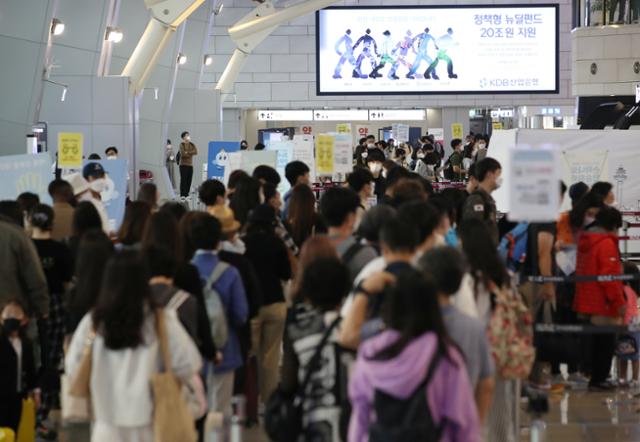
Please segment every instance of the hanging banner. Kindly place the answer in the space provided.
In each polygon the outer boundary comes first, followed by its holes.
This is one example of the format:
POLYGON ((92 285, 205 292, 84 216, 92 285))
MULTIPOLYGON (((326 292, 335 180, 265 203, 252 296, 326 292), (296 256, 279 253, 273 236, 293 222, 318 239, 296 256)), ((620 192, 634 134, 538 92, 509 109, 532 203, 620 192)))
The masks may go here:
POLYGON ((318 175, 331 175, 334 171, 334 156, 335 138, 330 135, 318 135, 316 138, 316 150, 315 154, 316 164, 316 170, 318 175))
POLYGON ((229 153, 240 151, 240 142, 220 141, 210 141, 208 145, 207 179, 212 179, 223 180, 225 175, 225 168, 228 164, 228 157, 229 153))
POLYGON ((608 150, 590 150, 592 151, 568 152, 562 152, 563 160, 564 176, 570 176, 569 183, 576 183, 581 181, 590 186, 599 181, 608 181, 608 150))
POLYGON ((77 169, 82 167, 83 155, 83 133, 70 133, 60 132, 58 135, 58 167, 62 169, 77 169))
POLYGON ((85 161, 83 166, 89 163, 97 163, 101 164, 105 171, 105 185, 104 189, 100 194, 102 202, 107 212, 109 223, 109 231, 118 231, 124 217, 126 199, 128 171, 126 159, 117 159, 115 160, 95 160, 85 161))
POLYGON ((50 203, 51 199, 48 193, 48 186, 54 177, 51 165, 51 159, 48 153, 42 153, 38 154, 28 154, 20 155, 0 156, 0 175, 2 178, 2 186, 0 186, 0 200, 15 200, 17 196, 24 192, 31 192, 37 194, 42 202, 46 203, 50 203))
POLYGON ((452 139, 463 139, 464 137, 464 133, 463 124, 459 123, 454 123, 451 125, 452 133, 452 139))
POLYGON ((561 175, 558 152, 552 148, 546 149, 512 148, 510 152, 510 167, 507 171, 510 175, 510 211, 508 216, 510 221, 547 222, 556 220, 559 214, 560 203, 559 184, 561 175))

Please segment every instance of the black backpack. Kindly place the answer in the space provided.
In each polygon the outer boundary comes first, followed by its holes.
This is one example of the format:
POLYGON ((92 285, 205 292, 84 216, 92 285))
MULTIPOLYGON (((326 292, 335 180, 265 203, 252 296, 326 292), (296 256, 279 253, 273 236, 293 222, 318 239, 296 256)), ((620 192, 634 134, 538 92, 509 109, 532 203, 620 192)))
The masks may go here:
POLYGON ((292 394, 284 392, 279 386, 274 392, 267 401, 265 408, 265 429, 270 439, 276 442, 296 442, 302 433, 303 427, 303 405, 307 392, 307 388, 311 379, 312 374, 317 370, 321 360, 322 351, 333 331, 340 322, 342 318, 338 316, 326 330, 320 342, 308 363, 303 381, 296 392, 292 394))
POLYGON ((403 442, 407 441, 438 442, 441 438, 444 421, 436 425, 433 418, 427 398, 426 390, 437 367, 440 357, 437 350, 428 369, 425 378, 408 398, 404 399, 397 398, 379 390, 375 390, 374 401, 374 408, 377 421, 369 426, 369 442, 403 442))
POLYGON ((453 152, 449 157, 446 162, 444 166, 443 172, 444 178, 452 182, 455 178, 454 174, 455 175, 452 163, 451 162, 451 157, 457 153, 453 152))

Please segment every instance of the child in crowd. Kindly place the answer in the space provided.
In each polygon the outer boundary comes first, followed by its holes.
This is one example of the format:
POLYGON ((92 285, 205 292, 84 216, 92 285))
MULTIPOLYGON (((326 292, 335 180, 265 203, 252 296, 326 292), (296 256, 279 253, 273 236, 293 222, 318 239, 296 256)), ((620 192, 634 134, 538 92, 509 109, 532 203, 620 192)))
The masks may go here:
MULTIPOLYGON (((621 336, 617 345, 618 367, 618 376, 621 384, 626 384, 628 377, 628 367, 631 362, 632 371, 632 377, 629 385, 637 385, 639 380, 640 356, 639 345, 640 347, 640 332, 636 332, 621 336)), ((636 324, 640 324, 640 315, 638 309, 638 293, 640 293, 640 280, 626 281, 624 287, 624 292, 627 303, 624 321, 624 325, 636 324)), ((636 264, 629 262, 623 262, 624 275, 636 275, 640 274, 640 270, 636 264)))
POLYGON ((22 400, 30 394, 35 396, 37 407, 39 400, 39 393, 36 389, 36 375, 32 344, 26 336, 25 330, 28 320, 25 307, 19 300, 10 300, 1 307, 0 315, 0 427, 7 427, 17 432, 22 410, 22 400))

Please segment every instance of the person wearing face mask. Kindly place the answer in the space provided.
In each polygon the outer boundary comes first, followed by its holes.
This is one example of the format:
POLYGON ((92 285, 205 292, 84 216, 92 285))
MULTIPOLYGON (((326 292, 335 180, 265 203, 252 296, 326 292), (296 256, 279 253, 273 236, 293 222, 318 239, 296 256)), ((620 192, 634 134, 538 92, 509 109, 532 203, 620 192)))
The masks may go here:
POLYGON ((367 150, 367 138, 361 138, 358 144, 355 148, 354 153, 354 167, 366 167, 366 160, 368 155, 367 150))
POLYGON ((172 188, 175 188, 175 173, 174 166, 176 162, 176 157, 173 151, 172 143, 170 139, 167 138, 165 148, 165 163, 168 173, 172 188))
POLYGON ((385 160, 384 153, 378 149, 368 149, 367 166, 373 175, 375 186, 374 192, 378 199, 380 202, 386 191, 386 179, 382 175, 383 164, 385 160))
POLYGON ((109 160, 114 160, 118 158, 118 153, 119 155, 118 149, 114 146, 109 146, 105 151, 106 158, 109 160))
POLYGON ((189 194, 192 182, 193 174, 193 157, 199 153, 194 143, 191 142, 191 138, 189 132, 186 131, 181 134, 182 141, 180 145, 180 164, 179 168, 180 172, 180 196, 186 198, 189 194))
POLYGON ((474 161, 477 162, 483 160, 487 155, 487 141, 488 143, 487 137, 481 137, 483 138, 479 139, 477 143, 476 142, 477 149, 474 149, 474 161))
POLYGON ((601 197, 605 205, 614 207, 618 204, 615 200, 615 195, 613 191, 613 185, 608 182, 601 181, 593 184, 590 192, 601 197))
MULTIPOLYGON (((100 198, 100 194, 98 190, 102 184, 95 175, 93 175, 93 186, 79 173, 74 173, 62 178, 72 186, 74 195, 77 202, 86 201, 91 202, 97 210, 100 217, 103 231, 108 234, 110 233, 109 220, 105 207, 100 198)), ((102 180, 104 180, 104 170, 100 164, 96 163, 88 163, 83 170, 88 177, 92 174, 96 174, 101 170, 102 172, 102 180)))
POLYGON ((0 313, 0 380, 0 427, 10 428, 16 433, 19 425, 22 409, 22 400, 29 396, 36 398, 36 407, 39 403, 39 392, 36 388, 36 375, 33 346, 26 334, 26 328, 28 321, 25 304, 16 299, 12 299, 5 302, 0 313))
POLYGON ((499 162, 492 158, 486 158, 476 164, 475 172, 478 182, 478 187, 466 200, 463 210, 463 220, 472 219, 478 219, 486 223, 497 246, 499 239, 496 204, 491 194, 501 186, 503 180, 502 175, 502 168, 499 162))
POLYGON ((247 150, 248 148, 248 142, 246 140, 242 140, 240 144, 240 150, 247 150))

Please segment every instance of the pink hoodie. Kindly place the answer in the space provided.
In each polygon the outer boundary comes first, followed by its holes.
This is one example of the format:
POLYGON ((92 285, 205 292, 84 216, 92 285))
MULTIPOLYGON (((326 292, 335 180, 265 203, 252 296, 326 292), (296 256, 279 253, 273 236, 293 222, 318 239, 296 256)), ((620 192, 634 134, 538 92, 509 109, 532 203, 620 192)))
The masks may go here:
MULTIPOLYGON (((424 379, 429 365, 436 349, 436 336, 431 331, 415 339, 394 359, 384 361, 370 360, 374 355, 394 342, 399 336, 399 332, 388 330, 364 342, 360 348, 357 361, 350 379, 349 396, 353 406, 348 437, 349 442, 360 442, 367 441, 369 424, 373 416, 372 404, 375 390, 380 390, 399 398, 408 397, 424 379)), ((437 368, 426 390, 428 401, 434 422, 439 423, 443 418, 447 419, 442 436, 441 442, 481 442, 481 431, 474 397, 463 358, 458 351, 452 348, 449 352, 449 357, 440 358, 437 368)))

